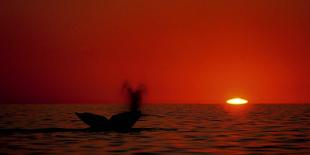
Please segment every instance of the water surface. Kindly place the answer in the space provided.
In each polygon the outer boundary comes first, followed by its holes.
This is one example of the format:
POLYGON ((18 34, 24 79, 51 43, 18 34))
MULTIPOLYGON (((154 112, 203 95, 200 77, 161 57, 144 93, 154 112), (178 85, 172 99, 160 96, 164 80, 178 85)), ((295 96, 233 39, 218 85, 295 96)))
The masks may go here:
POLYGON ((103 115, 109 117, 116 113, 124 111, 124 107, 115 105, 97 105, 93 104, 85 105, 33 105, 1 105, 0 114, 0 153, 15 154, 25 154, 29 153, 44 154, 138 154, 146 153, 153 154, 270 154, 310 154, 310 105, 249 105, 245 106, 213 105, 147 105, 143 108, 143 112, 148 115, 143 117, 134 127, 138 129, 128 133, 106 132, 90 132, 83 129, 87 127, 74 114, 74 112, 90 112, 103 115))

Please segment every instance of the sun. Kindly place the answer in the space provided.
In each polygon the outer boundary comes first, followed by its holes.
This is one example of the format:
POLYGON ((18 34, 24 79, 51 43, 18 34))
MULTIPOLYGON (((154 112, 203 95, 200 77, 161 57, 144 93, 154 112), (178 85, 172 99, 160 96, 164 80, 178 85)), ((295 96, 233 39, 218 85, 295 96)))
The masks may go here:
POLYGON ((225 102, 228 104, 237 105, 241 105, 246 104, 249 102, 245 99, 241 98, 231 98, 233 99, 229 99, 225 102))

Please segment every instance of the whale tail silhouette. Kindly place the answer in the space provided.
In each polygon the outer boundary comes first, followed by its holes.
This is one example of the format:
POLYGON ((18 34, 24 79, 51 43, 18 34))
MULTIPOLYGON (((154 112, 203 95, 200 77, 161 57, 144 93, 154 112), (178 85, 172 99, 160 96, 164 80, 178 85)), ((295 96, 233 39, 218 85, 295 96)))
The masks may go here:
POLYGON ((92 128, 104 129, 108 129, 109 127, 109 120, 105 117, 100 115, 89 113, 80 113, 76 112, 75 114, 77 115, 79 119, 83 121, 84 123, 88 125, 92 128))
POLYGON ((133 89, 128 82, 125 82, 122 89, 126 91, 128 95, 129 99, 129 112, 125 112, 114 115, 108 120, 106 117, 95 114, 89 113, 75 113, 85 124, 89 125, 91 129, 106 130, 122 131, 126 131, 130 130, 133 126, 139 119, 142 115, 140 110, 142 101, 142 97, 143 93, 145 93, 146 89, 144 85, 140 85, 137 89, 133 89))
POLYGON ((117 131, 126 131, 130 130, 137 121, 138 121, 142 114, 141 115, 141 111, 132 111, 128 112, 125 112, 114 115, 110 118, 109 123, 111 129, 117 131))
POLYGON ((125 112, 114 115, 108 120, 106 117, 95 114, 89 113, 75 113, 79 118, 81 120, 86 124, 90 126, 91 129, 100 130, 105 130, 124 131, 129 131, 142 115, 141 112, 142 111, 132 111, 128 112, 125 112))

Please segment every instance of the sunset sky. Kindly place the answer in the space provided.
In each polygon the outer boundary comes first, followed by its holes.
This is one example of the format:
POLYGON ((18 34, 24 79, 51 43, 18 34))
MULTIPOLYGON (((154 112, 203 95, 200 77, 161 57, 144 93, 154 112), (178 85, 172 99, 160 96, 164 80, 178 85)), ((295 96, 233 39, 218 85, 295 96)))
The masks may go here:
POLYGON ((121 85, 125 80, 130 81, 135 85, 143 83, 147 86, 148 92, 146 98, 147 102, 156 103, 224 103, 226 99, 233 97, 242 97, 248 99, 250 103, 310 103, 310 0, 148 0, 1 0, 0 5, 0 103, 115 103, 122 102, 121 85))

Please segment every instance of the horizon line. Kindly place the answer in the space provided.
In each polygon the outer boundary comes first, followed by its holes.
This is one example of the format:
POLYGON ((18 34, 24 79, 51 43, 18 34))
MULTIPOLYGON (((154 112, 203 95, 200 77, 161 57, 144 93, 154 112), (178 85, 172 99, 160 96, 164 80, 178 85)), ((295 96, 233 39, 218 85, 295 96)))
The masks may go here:
MULTIPOLYGON (((125 104, 127 103, 114 102, 116 103, 108 102, 88 102, 90 103, 84 102, 53 102, 35 103, 26 103, 28 102, 22 103, 12 102, 10 103, 0 103, 0 105, 17 104, 38 104, 42 105, 45 104, 49 105, 54 104, 54 105, 65 104, 103 104, 101 105, 108 104, 125 104)), ((215 105, 226 104, 228 103, 222 102, 216 102, 210 103, 212 102, 206 103, 195 103, 183 102, 185 103, 179 102, 149 102, 145 103, 142 104, 146 105, 150 105, 159 104, 180 105, 180 104, 191 105, 195 104, 200 105, 215 105)), ((249 105, 264 104, 296 104, 294 105, 310 104, 310 102, 260 102, 262 103, 255 102, 251 103, 250 101, 249 105)))

